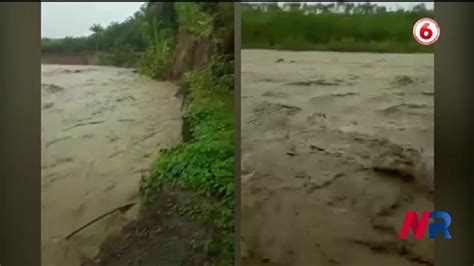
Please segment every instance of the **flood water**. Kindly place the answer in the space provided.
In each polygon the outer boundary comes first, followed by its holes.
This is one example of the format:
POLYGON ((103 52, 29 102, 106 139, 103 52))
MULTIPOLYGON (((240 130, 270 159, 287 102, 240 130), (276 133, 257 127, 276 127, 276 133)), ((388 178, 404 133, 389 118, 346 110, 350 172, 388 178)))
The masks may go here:
POLYGON ((432 241, 398 241, 398 234, 406 211, 433 209, 433 192, 434 88, 433 54, 389 54, 275 51, 271 50, 242 50, 242 174, 241 197, 241 245, 243 265, 261 266, 299 265, 344 266, 375 265, 398 266, 432 265, 434 258, 434 246, 432 241))
POLYGON ((167 82, 158 82, 137 74, 130 69, 110 67, 87 66, 42 65, 42 228, 42 264, 50 266, 80 265, 82 259, 96 255, 104 239, 117 232, 127 222, 138 215, 138 204, 125 212, 117 212, 102 219, 81 231, 67 240, 63 239, 70 233, 105 213, 130 202, 138 202, 139 184, 141 177, 150 167, 160 149, 169 147, 180 142, 181 117, 180 100, 173 96, 176 91, 175 85, 167 82))

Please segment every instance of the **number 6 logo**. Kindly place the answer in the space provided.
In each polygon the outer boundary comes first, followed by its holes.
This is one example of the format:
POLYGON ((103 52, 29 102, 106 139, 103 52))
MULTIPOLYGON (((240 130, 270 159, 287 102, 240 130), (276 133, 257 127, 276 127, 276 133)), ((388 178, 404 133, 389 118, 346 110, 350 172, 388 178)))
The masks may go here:
POLYGON ((419 20, 415 23, 415 24, 413 28, 413 35, 416 41, 422 45, 430 45, 436 42, 438 39, 440 35, 440 28, 436 21, 432 19, 428 18, 424 18, 419 20))

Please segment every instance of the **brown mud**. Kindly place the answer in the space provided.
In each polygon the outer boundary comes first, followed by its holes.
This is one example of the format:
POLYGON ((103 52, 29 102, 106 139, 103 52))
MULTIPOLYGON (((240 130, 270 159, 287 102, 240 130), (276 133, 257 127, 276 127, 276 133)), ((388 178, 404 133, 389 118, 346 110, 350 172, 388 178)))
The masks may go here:
POLYGON ((200 196, 188 191, 181 191, 174 188, 164 188, 159 193, 159 197, 153 206, 148 207, 146 211, 137 219, 129 223, 122 229, 121 233, 113 236, 105 241, 98 256, 85 260, 81 266, 153 266, 158 265, 163 266, 190 265, 188 266, 218 265, 218 258, 209 255, 207 251, 202 248, 211 241, 215 234, 212 228, 201 221, 181 214, 176 210, 195 207, 200 200, 205 201, 200 196))

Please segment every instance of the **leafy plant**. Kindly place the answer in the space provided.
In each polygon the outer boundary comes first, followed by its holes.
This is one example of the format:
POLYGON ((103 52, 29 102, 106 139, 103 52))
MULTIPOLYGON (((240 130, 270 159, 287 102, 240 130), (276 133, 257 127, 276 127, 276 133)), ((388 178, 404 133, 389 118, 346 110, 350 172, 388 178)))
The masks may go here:
POLYGON ((232 91, 234 86, 234 61, 232 60, 230 55, 214 55, 206 66, 199 70, 186 74, 184 79, 194 90, 201 91, 232 91))
POLYGON ((149 76, 153 78, 164 78, 169 68, 173 52, 173 44, 170 32, 165 29, 161 29, 155 19, 152 23, 144 22, 142 26, 143 37, 147 43, 148 47, 141 59, 139 64, 141 73, 149 76))
POLYGON ((232 265, 234 245, 235 189, 234 166, 234 154, 235 150, 234 135, 235 123, 234 119, 233 84, 229 82, 229 77, 233 76, 232 61, 225 57, 215 56, 207 66, 202 69, 186 75, 185 82, 190 89, 192 101, 185 117, 190 124, 193 138, 190 142, 179 145, 163 152, 153 166, 152 175, 141 184, 141 195, 145 206, 152 203, 156 198, 160 187, 164 184, 195 191, 217 203, 211 208, 199 208, 197 217, 209 217, 205 220, 210 223, 222 233, 207 247, 209 252, 222 254, 228 261, 228 265, 232 265))
POLYGON ((198 38, 209 38, 213 31, 213 20, 211 16, 205 12, 203 12, 198 4, 190 2, 180 2, 176 4, 176 9, 178 16, 178 23, 181 29, 183 29, 189 32, 194 36, 198 38))

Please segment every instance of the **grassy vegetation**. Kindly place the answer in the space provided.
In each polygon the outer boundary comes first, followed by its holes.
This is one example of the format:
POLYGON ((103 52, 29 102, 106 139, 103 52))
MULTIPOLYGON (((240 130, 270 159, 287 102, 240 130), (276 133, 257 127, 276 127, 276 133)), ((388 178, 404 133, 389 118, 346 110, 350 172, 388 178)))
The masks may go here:
POLYGON ((433 11, 401 12, 386 12, 370 14, 345 14, 337 13, 305 14, 300 10, 289 11, 275 10, 264 11, 250 9, 242 12, 242 48, 249 48, 292 50, 322 50, 368 52, 433 52, 433 47, 420 46, 413 38, 412 27, 417 20, 423 17, 433 17, 433 11))
POLYGON ((233 265, 234 249, 235 184, 234 173, 234 153, 235 149, 234 138, 234 107, 233 84, 234 76, 233 61, 222 57, 215 57, 208 66, 203 69, 190 73, 186 76, 185 81, 190 90, 192 101, 186 114, 186 118, 190 123, 193 139, 189 142, 163 152, 154 165, 152 174, 142 185, 142 198, 145 205, 153 203, 160 187, 165 184, 196 191, 201 195, 210 199, 194 210, 193 214, 219 230, 219 236, 213 241, 208 249, 210 253, 217 253, 224 257, 226 261, 225 265, 233 265))
MULTIPOLYGON (((174 187, 178 190, 188 190, 197 193, 202 200, 197 200, 190 210, 180 210, 179 214, 191 216, 212 227, 217 235, 202 248, 210 256, 219 257, 223 265, 233 265, 234 257, 235 180, 234 175, 234 154, 235 150, 234 135, 235 124, 234 119, 234 70, 233 55, 216 54, 205 67, 186 73, 184 79, 185 86, 189 91, 190 103, 185 114, 185 118, 189 125, 192 136, 191 140, 161 153, 152 168, 152 173, 141 185, 141 198, 145 208, 155 201, 162 186, 174 187)), ((233 13, 232 3, 223 3, 216 5, 205 3, 198 5, 194 3, 177 3, 175 9, 177 28, 188 32, 197 40, 221 41, 224 37, 222 33, 233 27, 233 19, 228 15, 233 13)), ((175 51, 173 40, 173 32, 156 24, 147 24, 152 27, 145 28, 144 37, 147 47, 140 64, 140 71, 158 79, 170 66, 170 59, 175 51)))
MULTIPOLYGON (((170 186, 180 190, 190 190, 206 200, 197 200, 190 210, 181 210, 179 214, 191 216, 212 227, 217 235, 202 248, 208 255, 220 258, 222 265, 233 265, 234 257, 235 180, 234 175, 234 154, 235 150, 234 135, 235 124, 234 119, 234 70, 233 55, 216 54, 205 67, 186 73, 184 79, 185 86, 189 91, 190 103, 184 117, 189 124, 192 140, 162 152, 153 166, 152 173, 141 185, 141 198, 145 208, 155 201, 162 186, 170 186)), ((211 4, 177 3, 175 11, 178 29, 189 32, 196 40, 222 40, 222 33, 233 27, 233 20, 228 14, 233 12, 232 3, 211 4)), ((169 68, 170 58, 174 52, 173 31, 159 30, 156 26, 149 29, 145 39, 148 44, 140 65, 143 72, 157 78, 169 68)))

